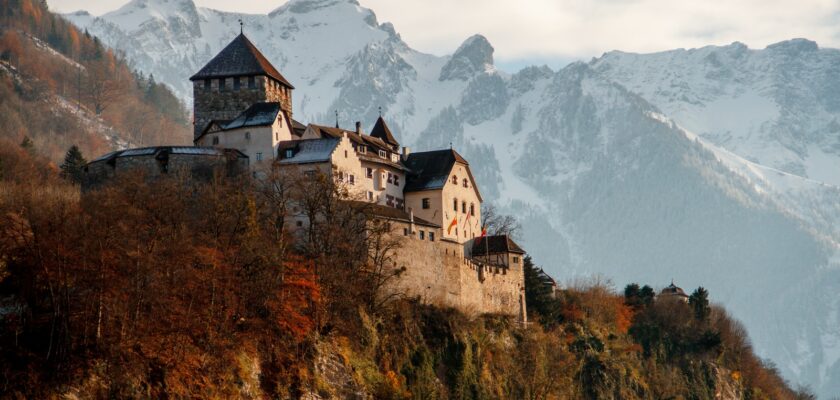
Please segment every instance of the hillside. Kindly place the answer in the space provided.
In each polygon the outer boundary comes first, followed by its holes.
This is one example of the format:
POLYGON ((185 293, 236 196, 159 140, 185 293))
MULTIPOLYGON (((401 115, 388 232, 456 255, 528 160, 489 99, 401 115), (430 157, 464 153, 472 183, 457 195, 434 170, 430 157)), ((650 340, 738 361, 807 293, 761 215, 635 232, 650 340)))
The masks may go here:
MULTIPOLYGON (((792 391, 773 368, 755 356, 744 329, 721 308, 709 304, 710 294, 698 288, 688 302, 656 296, 649 286, 630 285, 620 295, 607 283, 591 280, 555 289, 548 277, 527 260, 525 271, 530 324, 524 326, 507 317, 470 315, 423 305, 417 299, 395 297, 372 284, 384 278, 349 249, 367 248, 377 238, 325 227, 317 247, 297 247, 275 222, 288 211, 276 192, 246 178, 218 180, 212 185, 192 184, 171 174, 147 186, 143 176, 124 175, 110 186, 80 197, 77 187, 60 180, 44 158, 13 146, 0 147, 0 158, 14 161, 0 180, 0 379, 0 398, 173 398, 404 399, 810 399, 808 391, 792 391)), ((317 207, 338 226, 347 227, 359 219, 353 202, 334 202, 317 207)), ((319 191, 298 180, 290 188, 308 189, 308 195, 318 199, 335 193, 330 180, 318 184, 319 191)))
POLYGON ((72 145, 78 145, 84 154, 92 156, 118 148, 154 143, 190 143, 186 110, 164 85, 131 70, 123 59, 92 36, 48 11, 40 1, 28 0, 19 1, 3 0, 0 4, 0 123, 4 127, 0 139, 21 144, 27 137, 33 148, 57 163, 72 145))
POLYGON ((400 141, 419 150, 447 147, 451 141, 469 159, 484 196, 505 213, 517 216, 526 227, 520 240, 537 261, 562 280, 601 272, 622 285, 635 280, 662 284, 671 278, 708 287, 753 333, 758 353, 775 361, 788 379, 815 387, 825 396, 840 392, 840 365, 837 287, 840 211, 836 165, 840 165, 837 129, 836 84, 838 52, 805 40, 790 40, 757 50, 741 44, 641 55, 613 52, 586 63, 575 63, 556 71, 535 65, 510 75, 493 67, 493 46, 480 34, 467 39, 453 54, 442 57, 417 52, 399 36, 398 27, 378 21, 374 12, 350 0, 291 0, 267 15, 243 15, 198 7, 190 0, 132 0, 118 10, 96 18, 83 12, 66 16, 124 53, 138 68, 153 73, 187 100, 190 94, 187 78, 239 31, 238 18, 244 19, 246 33, 297 88, 293 97, 296 120, 333 124, 336 109, 342 125, 351 126, 355 120, 373 121, 380 105, 400 141))

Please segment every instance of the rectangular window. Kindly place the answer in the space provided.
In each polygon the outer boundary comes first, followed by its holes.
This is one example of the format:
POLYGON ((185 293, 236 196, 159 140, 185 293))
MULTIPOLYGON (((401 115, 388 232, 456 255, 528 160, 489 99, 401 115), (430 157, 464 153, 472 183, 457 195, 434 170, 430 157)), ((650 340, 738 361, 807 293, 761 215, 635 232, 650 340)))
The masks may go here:
POLYGON ((256 153, 256 160, 258 161, 262 161, 263 157, 263 153, 256 153))
POLYGON ((457 199, 453 199, 453 212, 454 210, 457 214, 458 208, 458 201, 457 199))
POLYGON ((223 79, 219 79, 219 91, 225 91, 226 89, 226 82, 225 78, 221 78, 223 79))
POLYGON ((219 138, 218 136, 214 136, 212 139, 212 144, 214 145, 218 145, 219 143, 219 138))
POLYGON ((358 149, 357 149, 360 154, 366 154, 367 150, 366 146, 359 146, 358 149))
POLYGON ((419 232, 419 238, 420 240, 424 240, 425 238, 425 232, 421 230, 419 232))
POLYGON ((404 228, 404 236, 408 236, 409 232, 408 228, 404 228))
POLYGON ((467 179, 463 179, 463 186, 464 188, 468 188, 468 181, 467 179))
POLYGON ((369 191, 367 193, 367 198, 369 201, 373 201, 374 197, 374 196, 373 192, 369 191))
POLYGON ((370 179, 373 179, 373 169, 371 168, 366 168, 366 177, 370 179))
POLYGON ((354 185, 355 183, 355 175, 351 174, 349 176, 349 184, 354 185))
POLYGON ((399 186, 399 177, 398 175, 394 175, 394 185, 399 186))
POLYGON ((396 208, 400 209, 404 209, 405 203, 404 205, 404 200, 401 198, 396 198, 396 208))
POLYGON ((386 195, 386 204, 390 207, 394 207, 394 196, 388 195, 386 195))
POLYGON ((250 140, 251 138, 251 134, 250 132, 246 132, 245 135, 246 140, 250 140))
POLYGON ((292 158, 293 156, 293 149, 287 149, 285 152, 285 158, 292 158))
POLYGON ((470 207, 470 214, 471 216, 475 216, 475 208, 474 204, 471 204, 470 207))
POLYGON ((389 183, 393 183, 394 180, 394 176, 389 172, 387 176, 387 182, 389 183))
POLYGON ((518 262, 519 264, 519 257, 513 257, 513 263, 517 264, 518 262))
POLYGON ((429 235, 429 241, 435 241, 435 236, 433 231, 429 231, 428 237, 429 235))
POLYGON ((241 89, 241 81, 239 77, 235 77, 234 79, 233 77, 234 89, 236 91, 237 91, 241 89))
POLYGON ((462 213, 466 214, 467 213, 467 209, 466 202, 462 202, 462 213))
POLYGON ((250 76, 249 78, 248 76, 248 86, 251 90, 252 89, 256 88, 256 80, 254 76, 250 76))
POLYGON ((341 171, 339 171, 338 174, 338 180, 339 182, 343 182, 344 180, 344 173, 341 171))
POLYGON ((211 81, 210 79, 206 79, 202 82, 204 82, 204 90, 206 91, 210 91, 211 89, 211 81))
POLYGON ((304 174, 305 177, 310 179, 315 177, 316 173, 316 171, 314 170, 307 170, 309 171, 305 171, 304 174))
POLYGON ((425 209, 429 209, 430 207, 430 198, 423 198, 422 201, 422 208, 425 209))
POLYGON ((344 152, 344 157, 347 158, 348 158, 348 152, 346 149, 344 152))
POLYGON ((379 153, 379 156, 383 158, 387 158, 387 152, 383 150, 379 150, 378 155, 379 153))

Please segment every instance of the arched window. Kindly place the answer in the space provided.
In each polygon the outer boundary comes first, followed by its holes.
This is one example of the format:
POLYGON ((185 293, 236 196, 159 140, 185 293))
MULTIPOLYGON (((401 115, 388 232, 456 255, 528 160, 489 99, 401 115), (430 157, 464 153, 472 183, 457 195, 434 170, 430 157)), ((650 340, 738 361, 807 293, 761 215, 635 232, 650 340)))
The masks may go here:
POLYGON ((452 181, 452 183, 456 185, 458 184, 458 180, 457 176, 453 176, 452 181))

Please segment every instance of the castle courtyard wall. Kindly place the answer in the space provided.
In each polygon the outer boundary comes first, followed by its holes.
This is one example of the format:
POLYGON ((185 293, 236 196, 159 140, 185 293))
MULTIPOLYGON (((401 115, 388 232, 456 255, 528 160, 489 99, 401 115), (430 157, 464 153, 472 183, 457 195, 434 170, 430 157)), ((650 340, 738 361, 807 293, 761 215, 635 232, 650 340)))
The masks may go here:
POLYGON ((403 235, 405 229, 411 226, 408 222, 394 225, 393 235, 397 236, 401 246, 394 254, 395 268, 405 267, 405 271, 393 284, 391 289, 409 297, 418 297, 422 303, 445 307, 452 307, 470 314, 492 313, 514 316, 524 320, 524 276, 521 268, 515 269, 490 266, 473 262, 465 257, 463 244, 441 239, 437 232, 434 241, 429 241, 428 230, 440 231, 440 229, 414 225, 414 231, 410 231, 408 236, 403 235), (416 232, 420 230, 426 231, 423 241, 416 232))

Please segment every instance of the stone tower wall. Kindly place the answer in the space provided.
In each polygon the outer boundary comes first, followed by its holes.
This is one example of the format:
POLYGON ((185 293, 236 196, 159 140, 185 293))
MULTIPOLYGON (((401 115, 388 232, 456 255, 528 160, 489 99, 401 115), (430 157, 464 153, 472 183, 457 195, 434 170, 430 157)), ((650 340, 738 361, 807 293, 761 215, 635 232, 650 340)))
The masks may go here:
POLYGON ((201 134, 202 130, 213 120, 229 120, 234 118, 254 104, 261 102, 279 102, 282 109, 291 116, 292 108, 292 90, 274 80, 264 76, 257 76, 255 80, 255 88, 248 88, 248 77, 225 78, 225 91, 219 91, 220 79, 211 79, 210 90, 205 90, 205 80, 197 80, 193 82, 194 94, 194 138, 201 134), (240 89, 234 90, 234 79, 240 79, 240 89))

